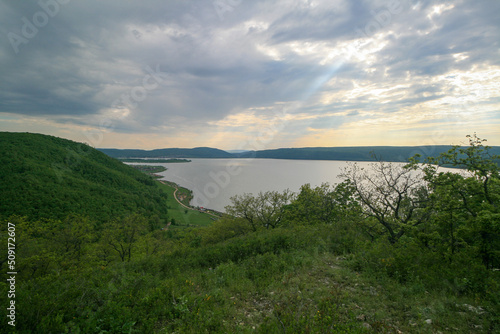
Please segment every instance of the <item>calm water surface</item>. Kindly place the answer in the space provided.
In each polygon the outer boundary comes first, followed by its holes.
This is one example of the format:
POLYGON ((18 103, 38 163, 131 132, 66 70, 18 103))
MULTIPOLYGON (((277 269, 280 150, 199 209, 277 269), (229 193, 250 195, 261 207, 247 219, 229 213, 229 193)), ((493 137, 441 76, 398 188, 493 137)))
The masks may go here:
MULTIPOLYGON (((308 183, 312 186, 318 186, 325 182, 332 184, 342 181, 338 176, 343 168, 347 166, 347 161, 282 160, 278 159, 192 159, 190 163, 153 164, 165 166, 168 170, 158 174, 165 176, 165 180, 174 182, 193 191, 194 198, 191 204, 195 206, 205 207, 224 212, 224 207, 230 204, 230 197, 246 193, 256 194, 261 191, 282 191, 288 188, 296 193, 302 185, 308 183)), ((368 162, 356 162, 361 165, 368 165, 368 162)))
MULTIPOLYGON (((355 162, 340 161, 294 160, 269 159, 193 159, 188 163, 152 163, 152 165, 161 165, 168 169, 158 174, 164 176, 164 180, 172 181, 181 186, 192 190, 194 197, 191 205, 209 208, 224 212, 227 205, 231 204, 230 197, 247 193, 257 194, 261 191, 281 191, 288 189, 294 192, 298 192, 301 186, 308 183, 313 187, 318 186, 325 182, 333 185, 342 181, 338 176, 346 166, 355 162)), ((361 167, 368 167, 374 162, 356 162, 361 167)), ((457 172, 461 170, 444 168, 440 171, 449 171, 457 172)))

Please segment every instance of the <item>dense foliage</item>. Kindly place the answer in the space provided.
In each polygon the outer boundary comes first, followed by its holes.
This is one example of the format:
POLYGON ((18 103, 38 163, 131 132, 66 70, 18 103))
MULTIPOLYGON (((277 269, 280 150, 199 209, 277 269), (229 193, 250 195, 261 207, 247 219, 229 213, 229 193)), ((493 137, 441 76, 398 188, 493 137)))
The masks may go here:
MULTIPOLYGON (((468 148, 454 147, 438 157, 419 163, 417 157, 404 167, 379 163, 368 174, 352 166, 342 173, 349 178, 337 185, 303 186, 298 194, 270 192, 251 195, 236 196, 228 210, 232 214, 201 228, 154 229, 142 215, 135 214, 100 221, 74 214, 61 218, 38 219, 16 215, 2 221, 2 245, 6 244, 7 221, 16 225, 17 246, 16 331, 28 333, 321 333, 414 333, 458 332, 465 333, 500 332, 500 211, 500 183, 498 167, 483 140, 472 136, 468 148), (463 166, 468 172, 441 172, 439 164, 463 166)), ((0 294, 7 295, 8 283, 0 282, 0 294)), ((4 320, 0 325, 1 331, 11 329, 4 320)))
POLYGON ((26 133, 9 133, 1 132, 0 138, 0 191, 2 198, 0 202, 0 216, 5 218, 14 214, 26 216, 34 219, 43 218, 53 218, 62 219, 71 213, 84 215, 99 221, 103 221, 133 213, 137 213, 149 217, 157 216, 162 220, 167 220, 167 209, 164 204, 166 195, 152 178, 84 144, 50 136, 26 133))

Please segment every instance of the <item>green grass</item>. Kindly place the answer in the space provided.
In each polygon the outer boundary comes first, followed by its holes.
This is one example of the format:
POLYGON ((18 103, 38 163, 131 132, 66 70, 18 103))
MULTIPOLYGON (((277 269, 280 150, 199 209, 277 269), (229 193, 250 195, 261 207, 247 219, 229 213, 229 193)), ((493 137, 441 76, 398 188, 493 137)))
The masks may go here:
MULTIPOLYGON (((320 226, 270 230, 244 234, 213 242, 208 237, 216 233, 218 223, 206 228, 179 229, 155 235, 161 244, 156 255, 137 254, 131 262, 113 262, 106 266, 98 266, 84 263, 79 270, 64 270, 54 274, 29 280, 19 280, 16 291, 16 304, 20 330, 39 332, 128 333, 397 333, 498 333, 498 308, 495 304, 470 294, 446 293, 439 289, 426 289, 424 282, 417 280, 403 283, 383 275, 377 276, 368 271, 357 271, 355 263, 364 253, 342 255, 335 252, 337 228, 333 226, 320 226)), ((0 293, 7 295, 7 282, 0 282, 0 293)), ((226 232, 232 223, 226 221, 227 226, 219 225, 220 233, 226 232)), ((7 332, 5 321, 0 326, 0 332, 7 332)))
POLYGON ((182 187, 178 187, 177 196, 185 206, 190 206, 190 202, 192 198, 192 193, 189 189, 182 187))
MULTIPOLYGON (((175 226, 207 226, 214 222, 215 217, 209 215, 198 211, 186 209, 178 204, 174 197, 175 188, 169 185, 158 182, 160 186, 167 194, 167 201, 168 213, 171 221, 172 217, 175 221, 175 226)), ((181 188, 179 190, 183 189, 182 191, 186 193, 189 192, 187 189, 181 188)))

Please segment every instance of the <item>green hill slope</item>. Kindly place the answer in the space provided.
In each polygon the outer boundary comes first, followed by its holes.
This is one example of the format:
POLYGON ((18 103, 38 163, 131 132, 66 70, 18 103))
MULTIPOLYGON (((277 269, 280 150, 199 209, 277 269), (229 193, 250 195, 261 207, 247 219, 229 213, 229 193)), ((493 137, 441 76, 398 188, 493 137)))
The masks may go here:
POLYGON ((84 144, 46 135, 26 133, 14 133, 0 132, 0 191, 2 199, 0 203, 0 216, 7 217, 14 214, 27 216, 31 218, 62 218, 71 213, 82 214, 92 219, 107 220, 113 217, 134 213, 150 217, 156 215, 163 219, 167 219, 167 209, 165 205, 166 194, 152 178, 84 144))

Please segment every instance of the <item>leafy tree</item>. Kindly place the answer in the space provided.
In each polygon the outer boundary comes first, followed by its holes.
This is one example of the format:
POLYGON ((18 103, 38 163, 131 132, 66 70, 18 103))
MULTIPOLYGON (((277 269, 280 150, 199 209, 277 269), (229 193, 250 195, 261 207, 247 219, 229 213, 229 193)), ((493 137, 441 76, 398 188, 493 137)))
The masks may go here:
POLYGON ((162 247, 164 244, 163 240, 164 232, 165 231, 157 230, 155 231, 147 233, 149 234, 141 235, 136 242, 138 250, 141 254, 147 258, 158 254, 162 251, 162 247))
POLYGON ((420 165, 418 155, 413 158, 408 166, 414 169, 421 169, 424 173, 425 180, 429 183, 435 210, 433 210, 433 220, 437 225, 437 229, 441 236, 441 240, 449 245, 448 251, 452 256, 457 250, 457 244, 475 249, 488 269, 495 265, 500 265, 500 181, 498 161, 500 156, 490 154, 490 147, 483 144, 486 140, 478 137, 474 134, 467 136, 469 143, 468 147, 455 146, 447 152, 433 158, 427 158, 424 164, 420 165), (438 169, 442 166, 449 166, 463 168, 463 173, 442 172, 438 169))
POLYGON ((102 239, 102 243, 110 250, 118 255, 121 260, 129 262, 132 256, 132 250, 136 242, 140 236, 145 234, 148 227, 148 223, 144 217, 135 214, 122 219, 113 221, 105 225, 102 239))
POLYGON ((80 259, 83 254, 84 248, 87 244, 95 239, 94 231, 94 227, 91 221, 85 217, 77 215, 69 215, 59 226, 57 233, 54 235, 53 239, 54 243, 59 245, 61 253, 64 253, 67 258, 73 258, 77 261, 80 261, 80 259))
POLYGON ((309 183, 301 186, 300 191, 296 198, 292 203, 287 210, 287 219, 299 223, 304 223, 311 224, 323 222, 324 223, 331 223, 334 217, 335 208, 335 204, 330 185, 324 182, 322 185, 312 189, 309 183))
POLYGON ((321 223, 332 223, 346 220, 348 216, 352 216, 359 212, 359 206, 354 196, 354 189, 348 180, 339 184, 334 187, 329 185, 328 183, 324 183, 312 189, 309 183, 302 186, 299 193, 292 203, 288 206, 287 211, 286 219, 294 223, 312 224, 321 223))
MULTIPOLYGON (((469 191, 480 197, 482 201, 498 210, 500 201, 500 195, 498 188, 499 173, 500 169, 498 163, 500 160, 500 155, 492 155, 490 152, 491 147, 483 145, 486 139, 482 139, 475 135, 467 135, 469 142, 469 146, 465 148, 459 146, 455 146, 447 152, 435 157, 427 158, 424 170, 427 181, 435 181, 435 176, 446 175, 450 175, 447 173, 438 173, 438 166, 450 166, 463 168, 470 173, 469 178, 472 177, 477 183, 469 185, 469 191)), ((412 161, 411 165, 414 166, 418 161, 419 155, 416 155, 412 161)), ((467 205, 467 199, 463 196, 464 205, 467 205)), ((470 206, 467 210, 474 210, 470 206)))
POLYGON ((236 217, 242 218, 249 223, 253 231, 256 231, 260 226, 267 229, 271 228, 275 228, 282 224, 286 205, 288 205, 294 197, 294 193, 287 189, 282 193, 275 191, 259 192, 259 194, 255 197, 251 194, 238 195, 231 197, 232 204, 225 208, 227 213, 236 217))
POLYGON ((244 194, 242 195, 236 195, 230 198, 232 203, 230 206, 226 206, 225 209, 228 214, 236 217, 241 218, 248 222, 254 232, 257 230, 259 222, 257 216, 257 201, 255 197, 251 194, 244 194))

